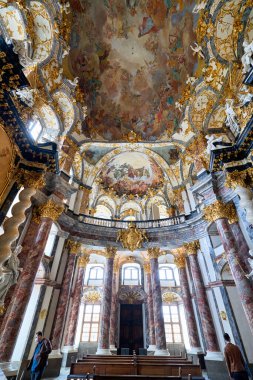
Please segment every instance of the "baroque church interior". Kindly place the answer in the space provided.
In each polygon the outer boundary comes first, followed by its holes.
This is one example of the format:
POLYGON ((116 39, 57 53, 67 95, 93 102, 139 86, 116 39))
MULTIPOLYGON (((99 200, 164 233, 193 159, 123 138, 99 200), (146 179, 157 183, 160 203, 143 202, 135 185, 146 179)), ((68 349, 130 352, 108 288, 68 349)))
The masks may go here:
POLYGON ((67 368, 65 379, 85 379, 87 372, 98 378, 114 376, 115 380, 128 375, 138 379, 137 375, 195 379, 225 380, 229 378, 224 356, 224 332, 228 333, 241 350, 249 377, 253 374, 253 194, 252 144, 253 126, 253 0, 0 0, 0 376, 11 379, 30 378, 25 368, 35 349, 34 335, 39 330, 52 342, 52 348, 44 377, 58 378, 63 368, 67 368))

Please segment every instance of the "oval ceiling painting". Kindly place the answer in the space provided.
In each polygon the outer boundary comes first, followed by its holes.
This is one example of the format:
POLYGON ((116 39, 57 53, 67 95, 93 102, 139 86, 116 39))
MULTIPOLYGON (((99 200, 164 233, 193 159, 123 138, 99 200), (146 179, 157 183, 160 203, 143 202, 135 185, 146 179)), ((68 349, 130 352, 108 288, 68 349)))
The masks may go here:
POLYGON ((128 195, 130 194, 142 196, 146 193, 149 188, 159 188, 163 183, 163 173, 160 167, 150 158, 144 154, 133 152, 123 153, 114 158, 110 161, 106 170, 100 173, 100 182, 105 189, 113 189, 118 196, 128 195))
POLYGON ((192 41, 196 41, 194 29, 198 16, 192 12, 196 1, 190 0, 175 1, 165 0, 70 0, 71 8, 75 14, 71 32, 71 50, 65 66, 65 74, 72 77, 77 76, 88 108, 88 114, 83 128, 87 136, 102 140, 117 141, 125 138, 130 131, 134 131, 145 141, 166 140, 179 126, 181 113, 175 106, 176 101, 180 98, 188 74, 193 75, 197 62, 197 56, 190 47, 192 41))

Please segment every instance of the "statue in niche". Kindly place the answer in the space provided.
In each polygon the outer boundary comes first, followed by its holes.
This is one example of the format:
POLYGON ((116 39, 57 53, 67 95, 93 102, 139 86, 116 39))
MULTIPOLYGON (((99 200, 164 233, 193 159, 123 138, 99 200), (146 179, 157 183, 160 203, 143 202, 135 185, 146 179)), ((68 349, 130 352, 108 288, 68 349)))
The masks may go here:
POLYGON ((2 268, 1 272, 0 283, 0 308, 4 308, 4 301, 9 288, 17 282, 19 275, 19 262, 18 255, 21 251, 23 246, 19 245, 18 245, 13 252, 6 265, 2 268))

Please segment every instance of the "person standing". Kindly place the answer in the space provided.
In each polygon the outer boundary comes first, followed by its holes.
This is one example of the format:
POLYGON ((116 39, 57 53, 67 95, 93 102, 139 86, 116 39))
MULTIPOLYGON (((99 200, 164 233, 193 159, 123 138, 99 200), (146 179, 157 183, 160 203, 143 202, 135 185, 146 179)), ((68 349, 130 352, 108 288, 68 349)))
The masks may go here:
POLYGON ((51 353, 52 349, 51 342, 43 336, 42 331, 37 331, 35 339, 37 343, 33 356, 27 368, 29 370, 31 370, 31 380, 40 380, 46 367, 48 363, 48 355, 51 353))
POLYGON ((230 340, 230 336, 226 333, 225 332, 224 337, 226 344, 224 351, 224 354, 228 369, 230 376, 231 379, 236 380, 248 380, 248 376, 246 371, 245 366, 244 360, 241 352, 238 346, 234 344, 232 344, 230 340))

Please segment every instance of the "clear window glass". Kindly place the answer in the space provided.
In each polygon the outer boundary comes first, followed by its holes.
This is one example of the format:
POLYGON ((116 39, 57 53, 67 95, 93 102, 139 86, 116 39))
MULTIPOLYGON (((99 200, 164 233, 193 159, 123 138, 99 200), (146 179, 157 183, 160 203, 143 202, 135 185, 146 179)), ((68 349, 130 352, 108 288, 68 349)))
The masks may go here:
POLYGON ((84 313, 83 326, 81 338, 81 341, 90 342, 96 342, 98 339, 99 324, 100 318, 100 311, 101 307, 100 305, 86 304, 85 307, 84 313))
POLYGON ((122 269, 122 285, 141 285, 140 265, 136 263, 130 263, 128 264, 123 264, 122 269))
POLYGON ((165 327, 166 342, 169 343, 179 343, 183 342, 182 332, 181 323, 180 325, 179 310, 178 305, 163 305, 163 311, 165 327))

